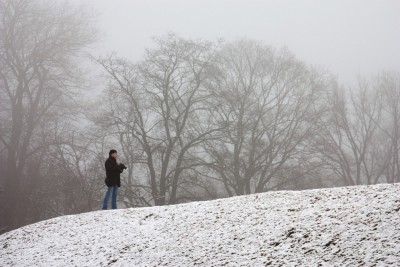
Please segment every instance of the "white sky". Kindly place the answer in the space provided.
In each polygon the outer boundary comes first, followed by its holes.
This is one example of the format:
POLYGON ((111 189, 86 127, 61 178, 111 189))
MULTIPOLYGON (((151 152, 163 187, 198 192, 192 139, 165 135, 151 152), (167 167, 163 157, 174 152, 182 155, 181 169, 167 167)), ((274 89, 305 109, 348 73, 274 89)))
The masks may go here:
POLYGON ((244 37, 265 41, 265 43, 278 48, 285 45, 299 58, 310 64, 324 68, 337 75, 342 83, 349 84, 354 82, 358 75, 369 75, 384 70, 394 70, 400 72, 400 1, 394 0, 359 1, 351 0, 305 0, 291 1, 285 0, 269 1, 243 0, 239 1, 217 0, 80 0, 71 0, 95 8, 100 15, 98 23, 102 36, 94 53, 102 55, 115 51, 118 55, 137 60, 143 55, 144 49, 152 45, 151 37, 164 35, 168 32, 173 32, 183 37, 213 40, 220 38, 228 40, 244 37))

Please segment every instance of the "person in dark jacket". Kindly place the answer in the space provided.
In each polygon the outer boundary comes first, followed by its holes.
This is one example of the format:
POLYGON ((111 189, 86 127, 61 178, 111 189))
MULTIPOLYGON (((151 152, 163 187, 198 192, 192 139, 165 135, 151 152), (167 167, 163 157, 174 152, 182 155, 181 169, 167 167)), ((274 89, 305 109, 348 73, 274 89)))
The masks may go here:
POLYGON ((118 187, 122 186, 121 185, 120 180, 120 175, 123 171, 123 170, 127 168, 124 164, 118 164, 116 160, 118 156, 117 151, 115 150, 110 150, 109 153, 109 158, 105 161, 106 177, 105 182, 107 186, 107 190, 103 203, 102 209, 105 210, 107 209, 109 200, 112 193, 112 209, 117 209, 116 201, 117 197, 118 187))

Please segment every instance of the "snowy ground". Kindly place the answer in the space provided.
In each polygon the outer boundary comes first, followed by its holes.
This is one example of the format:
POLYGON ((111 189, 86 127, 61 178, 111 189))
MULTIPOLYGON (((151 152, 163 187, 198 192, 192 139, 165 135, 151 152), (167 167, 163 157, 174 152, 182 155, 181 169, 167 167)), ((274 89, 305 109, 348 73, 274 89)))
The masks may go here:
POLYGON ((0 235, 0 266, 280 266, 400 266, 400 184, 394 184, 302 191, 287 191, 266 193, 206 202, 197 202, 173 206, 93 212, 71 216, 64 216, 31 225, 0 235))

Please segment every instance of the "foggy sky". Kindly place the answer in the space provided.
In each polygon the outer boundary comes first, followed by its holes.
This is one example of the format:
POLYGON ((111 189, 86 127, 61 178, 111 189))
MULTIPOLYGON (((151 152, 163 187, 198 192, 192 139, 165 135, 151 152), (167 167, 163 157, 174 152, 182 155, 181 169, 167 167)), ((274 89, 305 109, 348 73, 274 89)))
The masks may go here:
POLYGON ((360 1, 318 0, 296 1, 265 1, 191 0, 145 0, 72 0, 95 8, 99 14, 98 27, 101 33, 101 38, 94 53, 101 56, 115 50, 118 55, 134 60, 140 59, 145 49, 152 45, 151 36, 163 36, 170 31, 187 38, 214 40, 221 38, 232 40, 243 37, 259 40, 278 48, 286 46, 300 59, 315 66, 326 69, 338 76, 341 83, 350 84, 355 82, 358 75, 371 75, 383 70, 391 70, 400 71, 400 1, 392 0, 360 1))

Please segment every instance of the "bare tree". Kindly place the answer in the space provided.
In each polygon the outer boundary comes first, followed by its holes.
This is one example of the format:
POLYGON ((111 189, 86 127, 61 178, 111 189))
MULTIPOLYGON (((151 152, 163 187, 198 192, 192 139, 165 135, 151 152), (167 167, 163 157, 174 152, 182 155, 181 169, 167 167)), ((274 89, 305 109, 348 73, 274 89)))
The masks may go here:
POLYGON ((219 55, 218 66, 218 71, 209 86, 213 96, 213 116, 216 127, 228 126, 222 138, 206 143, 205 147, 215 172, 214 178, 223 182, 225 190, 229 196, 263 192, 288 181, 289 175, 288 171, 305 162, 307 151, 306 139, 312 136, 316 128, 316 123, 322 111, 317 103, 318 98, 323 86, 321 76, 296 59, 285 49, 277 51, 259 42, 247 40, 240 40, 226 45, 219 55))
POLYGON ((381 143, 379 139, 377 122, 381 119, 382 110, 381 93, 365 80, 360 80, 357 88, 352 89, 347 92, 343 89, 338 87, 332 91, 330 99, 327 104, 331 108, 329 117, 319 133, 319 137, 315 139, 319 148, 319 152, 323 155, 322 160, 329 165, 334 174, 341 179, 343 185, 349 185, 372 184, 377 183, 387 166, 387 154, 383 153, 381 143))
POLYGON ((383 106, 382 104, 383 111, 382 120, 376 122, 383 135, 382 140, 389 140, 389 144, 383 147, 388 154, 387 161, 388 165, 384 174, 386 182, 394 183, 396 182, 400 182, 400 162, 399 158, 400 154, 400 91, 400 75, 396 73, 385 72, 378 76, 375 90, 383 92, 383 106))
POLYGON ((76 59, 82 49, 93 41, 94 34, 85 13, 65 5, 55 4, 51 2, 27 0, 0 0, 0 92, 2 104, 0 114, 2 121, 0 138, 3 152, 7 154, 7 161, 4 179, 5 219, 7 227, 11 229, 22 223, 16 221, 18 213, 23 214, 24 206, 21 191, 25 168, 30 158, 40 153, 44 145, 35 143, 34 139, 42 134, 39 125, 45 123, 47 114, 62 116, 59 104, 69 97, 71 88, 76 82, 76 59))
POLYGON ((203 86, 213 68, 213 59, 216 49, 212 43, 197 41, 185 40, 174 35, 170 34, 164 38, 155 39, 157 47, 151 50, 147 50, 144 60, 137 65, 113 57, 106 59, 98 60, 110 77, 110 112, 106 116, 109 129, 117 135, 125 155, 132 155, 132 151, 141 151, 140 156, 132 160, 142 165, 138 168, 148 175, 143 179, 148 182, 140 187, 151 192, 151 199, 146 201, 158 205, 172 204, 197 198, 189 194, 185 184, 192 183, 187 186, 193 186, 193 180, 181 178, 184 173, 187 178, 190 170, 205 163, 197 160, 197 148, 199 144, 212 137, 220 129, 211 127, 207 123, 207 118, 209 111, 205 105, 205 100, 211 96, 203 86))

